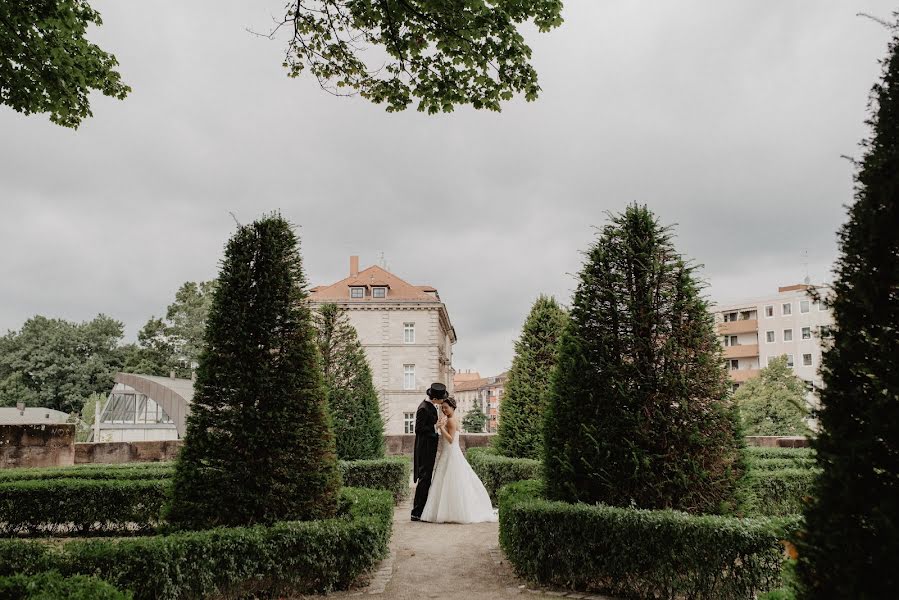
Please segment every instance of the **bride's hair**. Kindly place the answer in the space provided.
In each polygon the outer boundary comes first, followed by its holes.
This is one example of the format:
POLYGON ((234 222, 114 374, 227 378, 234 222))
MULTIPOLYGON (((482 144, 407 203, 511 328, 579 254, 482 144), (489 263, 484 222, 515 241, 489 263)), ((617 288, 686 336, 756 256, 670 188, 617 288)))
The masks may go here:
POLYGON ((446 404, 453 408, 454 412, 456 410, 457 406, 457 404, 455 400, 451 395, 444 400, 444 404, 446 404))

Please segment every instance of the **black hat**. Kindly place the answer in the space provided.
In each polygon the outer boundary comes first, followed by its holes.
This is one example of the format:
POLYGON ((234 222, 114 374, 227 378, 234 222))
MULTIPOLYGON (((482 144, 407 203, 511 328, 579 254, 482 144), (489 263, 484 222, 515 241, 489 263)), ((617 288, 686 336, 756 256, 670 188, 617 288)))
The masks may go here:
POLYGON ((430 388, 425 392, 429 398, 442 400, 448 397, 448 393, 445 385, 438 382, 436 382, 431 384, 430 388))

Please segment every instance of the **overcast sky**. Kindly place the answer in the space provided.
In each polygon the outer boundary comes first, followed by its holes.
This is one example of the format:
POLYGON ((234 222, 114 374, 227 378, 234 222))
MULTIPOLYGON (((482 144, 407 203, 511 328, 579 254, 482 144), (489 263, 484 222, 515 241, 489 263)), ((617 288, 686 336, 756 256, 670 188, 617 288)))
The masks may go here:
POLYGON ((129 340, 150 316, 162 314, 181 282, 215 277, 224 244, 235 228, 229 210, 243 222, 277 209, 299 226, 309 284, 331 283, 347 275, 350 254, 360 254, 363 267, 376 263, 382 251, 392 271, 412 283, 437 286, 458 332, 454 366, 492 375, 508 367, 521 323, 537 294, 549 293, 568 303, 584 251, 609 212, 635 201, 648 204, 666 223, 677 223, 679 249, 703 265, 710 297, 719 301, 766 294, 805 277, 802 252, 807 250, 809 275, 816 282, 827 281, 837 252, 835 235, 852 195, 852 166, 841 154, 858 156, 869 89, 878 76, 889 33, 875 22, 855 16, 860 10, 888 19, 894 1, 808 0, 801 2, 566 0, 564 26, 546 35, 529 34, 543 91, 538 102, 514 101, 500 114, 461 109, 449 115, 390 114, 360 98, 339 99, 322 92, 313 78, 288 79, 281 65, 284 43, 251 36, 245 29, 265 30, 281 2, 92 0, 105 22, 91 37, 117 56, 133 94, 123 102, 94 97, 94 117, 75 132, 0 106, 0 330, 17 329, 34 313, 85 321, 102 312, 123 320, 129 340))

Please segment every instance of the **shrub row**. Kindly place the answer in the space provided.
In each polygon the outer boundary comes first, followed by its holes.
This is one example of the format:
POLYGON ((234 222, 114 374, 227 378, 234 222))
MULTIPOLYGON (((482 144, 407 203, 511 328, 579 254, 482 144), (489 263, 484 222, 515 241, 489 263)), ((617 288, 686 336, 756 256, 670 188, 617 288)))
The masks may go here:
POLYGON ((348 461, 339 461, 339 468, 342 480, 343 486, 385 490, 391 492, 396 503, 402 500, 408 495, 411 469, 410 460, 404 456, 394 458, 348 461))
POLYGON ((818 473, 818 469, 787 469, 767 471, 749 469, 741 483, 743 512, 748 516, 779 516, 803 513, 807 498, 811 495, 818 473))
POLYGON ((54 571, 49 571, 38 575, 28 576, 19 574, 8 577, 0 577, 0 598, 7 600, 127 600, 132 598, 131 594, 118 591, 111 585, 95 578, 80 575, 65 577, 54 571))
POLYGON ((766 458, 764 459, 751 459, 746 462, 750 470, 770 471, 788 469, 814 469, 818 466, 815 458, 766 458))
POLYGON ((545 501, 542 497, 542 484, 534 480, 507 485, 500 493, 500 544, 518 574, 537 583, 638 598, 673 598, 745 599, 779 586, 783 551, 781 543, 799 527, 800 517, 743 519, 718 516, 695 516, 671 510, 658 511, 545 501))
POLYGON ((745 449, 747 457, 751 460, 756 459, 772 459, 776 458, 789 459, 815 459, 814 451, 810 448, 793 448, 771 447, 747 446, 745 449))
POLYGON ((173 471, 173 462, 153 462, 151 463, 129 463, 112 465, 104 464, 97 464, 44 468, 6 469, 0 469, 0 483, 12 481, 66 479, 89 479, 93 480, 132 479, 162 479, 171 478, 173 471))
POLYGON ((341 492, 341 516, 328 520, 280 523, 270 527, 223 528, 165 535, 109 540, 73 540, 61 545, 52 545, 41 541, 16 539, 0 540, 0 576, 19 573, 28 576, 53 569, 65 575, 89 574, 99 577, 120 589, 131 591, 138 600, 171 600, 184 598, 265 596, 279 597, 344 588, 386 555, 392 526, 393 500, 387 491, 344 488, 341 492))
POLYGON ((524 480, 541 478, 542 474, 542 465, 540 461, 531 459, 513 458, 500 455, 494 448, 470 448, 466 454, 467 460, 486 488, 495 506, 497 504, 499 491, 506 484, 524 480))
POLYGON ((145 531, 158 525, 161 508, 166 498, 170 481, 157 479, 137 480, 48 479, 38 480, 8 481, 0 483, 0 534, 4 535, 45 533, 56 535, 73 532, 122 531, 145 531))

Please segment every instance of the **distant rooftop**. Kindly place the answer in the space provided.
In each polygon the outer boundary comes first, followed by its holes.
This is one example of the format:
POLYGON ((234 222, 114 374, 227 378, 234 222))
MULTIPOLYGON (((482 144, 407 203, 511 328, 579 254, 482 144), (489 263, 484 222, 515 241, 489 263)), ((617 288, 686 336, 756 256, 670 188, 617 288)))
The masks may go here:
POLYGON ((22 410, 15 407, 0 407, 0 424, 40 424, 44 423, 49 424, 63 423, 67 421, 69 415, 67 413, 53 409, 38 407, 26 407, 22 410))
POLYGON ((353 255, 350 259, 350 272, 348 277, 333 284, 314 287, 310 291, 310 299, 314 301, 371 302, 411 301, 416 302, 441 302, 436 288, 428 285, 414 285, 407 282, 379 266, 372 266, 360 271, 358 257, 353 255), (357 298, 352 295, 352 288, 361 289, 357 298), (381 288, 377 293, 374 288, 381 288))

